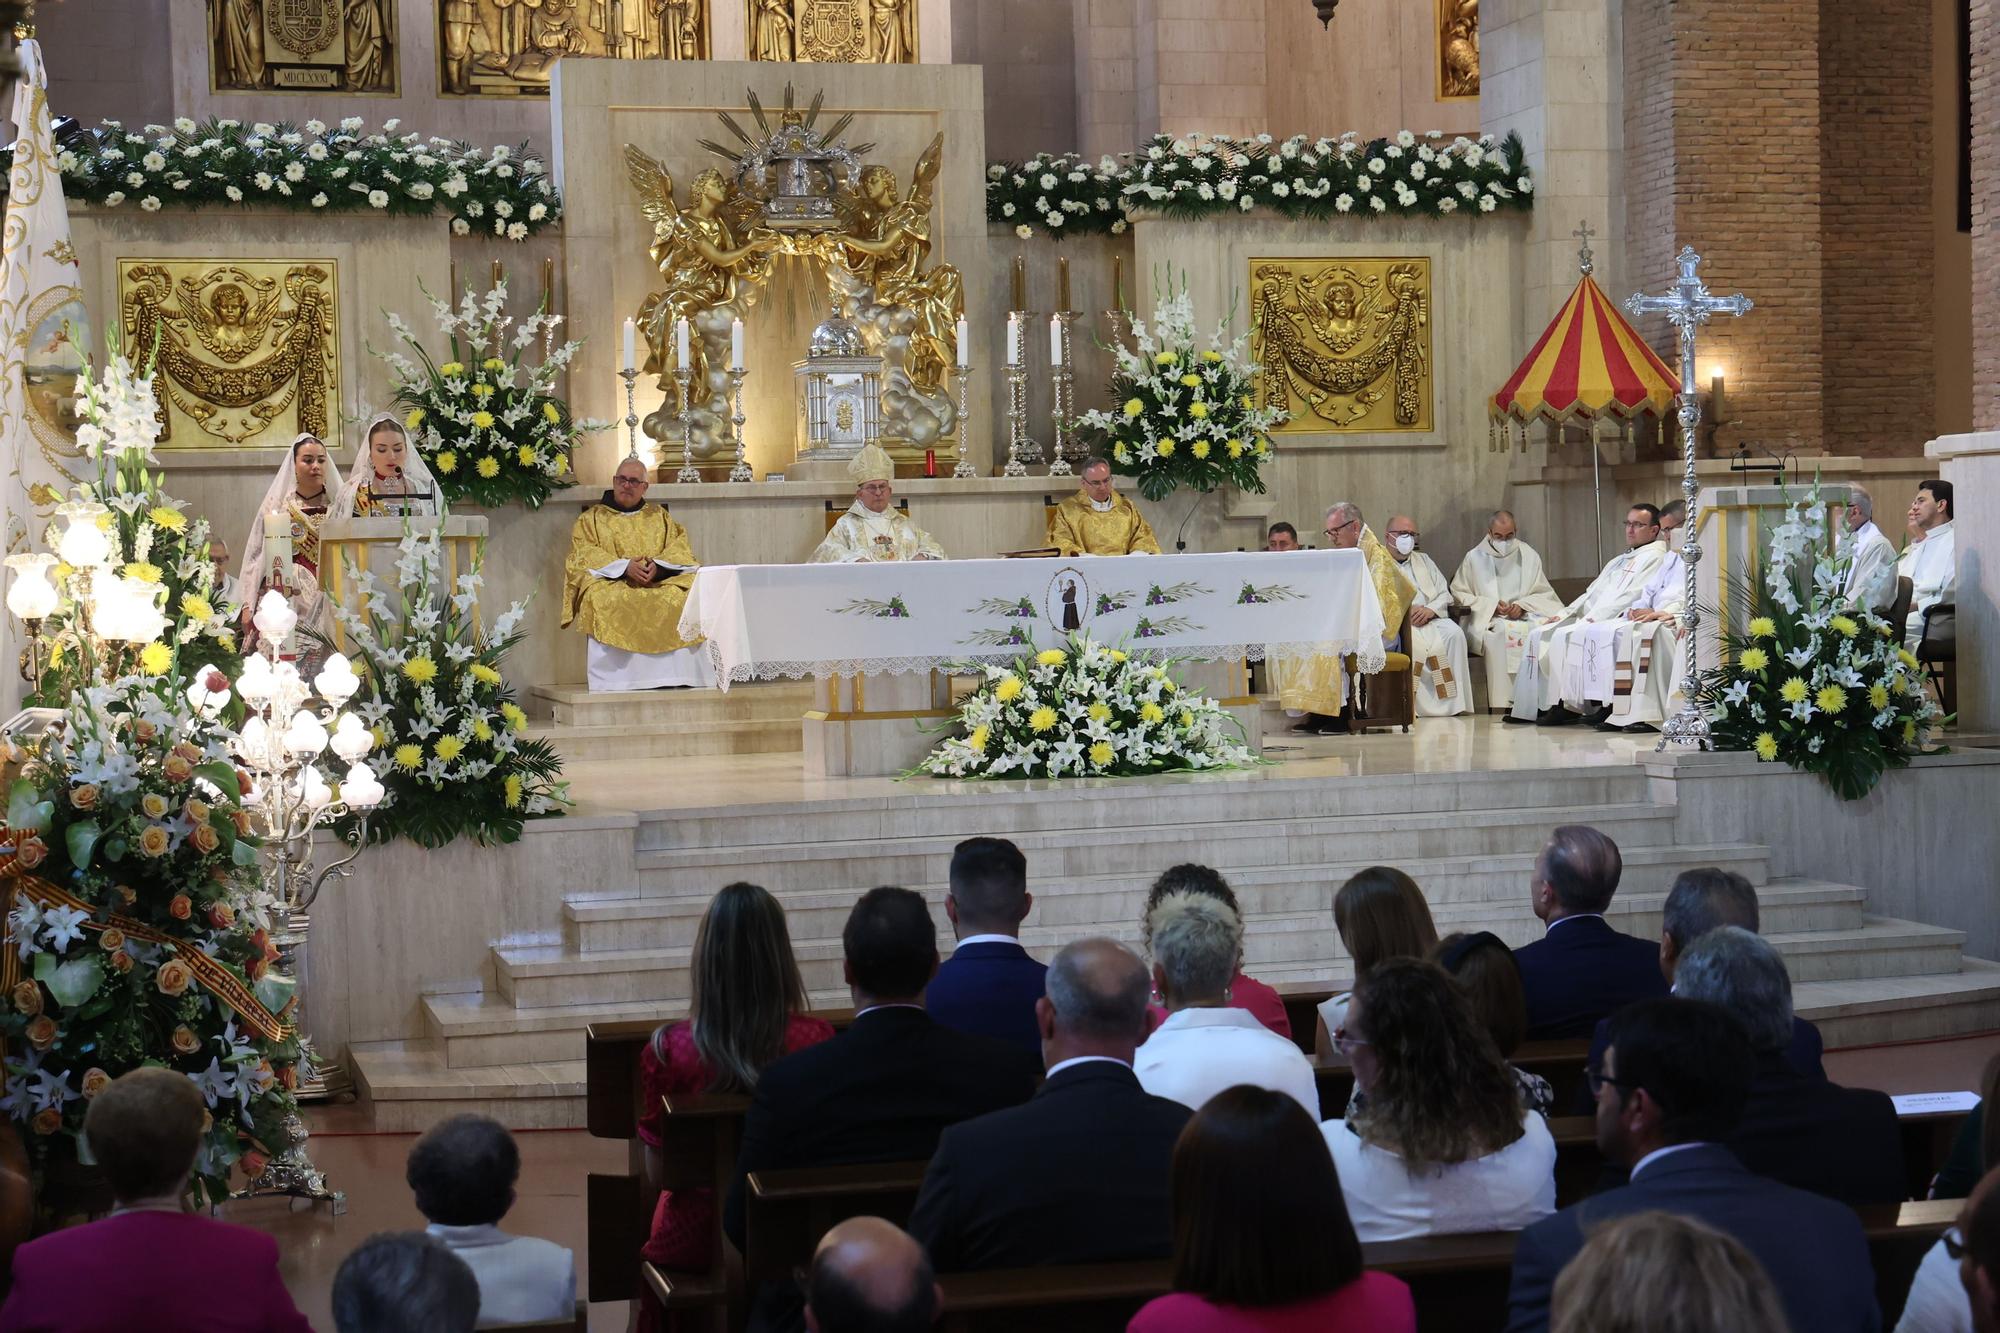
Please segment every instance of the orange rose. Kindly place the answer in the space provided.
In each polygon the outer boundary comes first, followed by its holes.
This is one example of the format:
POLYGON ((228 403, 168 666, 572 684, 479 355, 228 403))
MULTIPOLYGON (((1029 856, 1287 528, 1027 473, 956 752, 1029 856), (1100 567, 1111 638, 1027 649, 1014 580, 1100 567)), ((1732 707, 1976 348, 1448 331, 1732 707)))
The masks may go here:
POLYGON ((169 780, 176 783, 187 782, 193 775, 193 765, 186 759, 178 755, 170 755, 164 762, 163 771, 169 780))
POLYGON ((142 854, 155 858, 165 855, 170 849, 170 836, 163 826, 155 824, 146 827, 141 834, 138 845, 142 854))
POLYGON ((23 870, 32 870, 46 860, 48 853, 47 845, 38 837, 30 836, 20 843, 16 856, 17 862, 23 870))
POLYGON ((295 1091, 298 1085, 298 1073, 296 1065, 280 1065, 276 1070, 276 1077, 280 1086, 289 1091, 295 1091))
POLYGON ((246 770, 239 767, 235 770, 240 792, 247 793, 252 789, 253 784, 251 776, 246 770))
POLYGON ((136 739, 142 743, 152 741, 158 732, 154 724, 143 719, 136 719, 133 724, 133 733, 136 739))
POLYGON ((43 1007, 41 988, 37 982, 30 980, 23 980, 15 985, 12 992, 12 1001, 15 1008, 21 1014, 30 1016, 41 1014, 43 1007))
POLYGON ((227 885, 231 876, 231 867, 225 863, 218 863, 210 866, 209 875, 210 880, 219 886, 227 885))
POLYGON ((245 1151, 238 1162, 248 1180, 254 1181, 260 1178, 268 1166, 268 1158, 261 1152, 253 1149, 245 1151))
POLYGON ((253 983, 262 979, 269 967, 268 959, 251 959, 245 966, 246 977, 253 983))
POLYGON ((46 1050, 55 1043, 60 1034, 58 1027, 54 1020, 45 1014, 33 1018, 27 1025, 24 1034, 29 1042, 38 1050, 46 1050))
POLYGON ((184 1025, 176 1027, 170 1039, 173 1050, 180 1055, 190 1055, 195 1053, 201 1048, 201 1040, 191 1029, 184 1025))
POLYGON ((176 894, 169 904, 169 915, 175 920, 187 920, 191 918, 192 912, 192 900, 187 894, 176 894))
POLYGON ((148 819, 160 819, 165 816, 169 807, 165 797, 156 793, 148 793, 141 797, 141 811, 148 819))
POLYGON ((106 928, 99 936, 99 944, 106 952, 116 952, 122 949, 126 940, 125 932, 115 926, 106 928))
POLYGON ((86 783, 73 789, 70 794, 70 800, 73 807, 79 810, 90 810, 96 807, 101 793, 96 784, 86 783))
POLYGON ((251 821, 248 813, 240 809, 229 811, 229 816, 236 832, 239 837, 248 837, 251 832, 251 821))
POLYGON ((215 852, 219 846, 219 836, 213 828, 205 822, 195 825, 189 836, 189 841, 200 854, 206 855, 215 852))
POLYGON ((187 963, 174 957, 161 965, 156 976, 156 985, 160 992, 170 997, 178 997, 187 991, 194 979, 193 971, 187 963))
POLYGON ((62 1112, 54 1107, 47 1107, 35 1115, 32 1122, 33 1131, 37 1134, 45 1136, 52 1135, 60 1129, 62 1124, 62 1112))
MULTIPOLYGON (((192 762, 197 762, 201 756, 201 751, 190 743, 182 741, 175 744, 171 749, 171 753, 192 762)), ((209 692, 220 692, 211 687, 209 692)), ((216 675, 211 668, 210 676, 216 675)))
POLYGON ((121 884, 115 886, 113 891, 118 895, 124 905, 128 908, 137 903, 137 891, 128 886, 121 884))
POLYGON ((222 902, 215 902, 208 905, 206 914, 208 920, 213 927, 219 930, 227 929, 235 923, 235 914, 232 907, 222 902))
POLYGON ((131 954, 121 950, 110 955, 110 963, 113 968, 120 973, 129 973, 133 966, 135 961, 131 954))
POLYGON ((211 811, 209 805, 201 799, 191 796, 185 803, 183 809, 185 815, 191 822, 199 824, 207 821, 211 811))
POLYGON ((93 1067, 85 1072, 81 1084, 81 1094, 86 1099, 94 1098, 112 1081, 110 1076, 103 1068, 93 1067))
POLYGON ((275 961, 280 955, 276 947, 272 944, 267 930, 260 928, 251 933, 251 944, 263 957, 267 961, 275 961))

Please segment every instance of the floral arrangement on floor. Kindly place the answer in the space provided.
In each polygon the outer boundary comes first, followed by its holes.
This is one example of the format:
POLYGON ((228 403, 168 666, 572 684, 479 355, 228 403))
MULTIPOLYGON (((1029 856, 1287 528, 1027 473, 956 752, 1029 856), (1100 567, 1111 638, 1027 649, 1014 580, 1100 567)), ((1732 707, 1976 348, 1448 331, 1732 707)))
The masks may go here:
POLYGON ((1839 596, 1847 562, 1826 556, 1827 517, 1816 485, 1809 496, 1790 505, 1784 523, 1775 530, 1761 590, 1751 589, 1752 616, 1744 633, 1725 635, 1726 664, 1702 677, 1696 698, 1711 709, 1711 734, 1718 749, 1754 751, 1760 759, 1819 774, 1844 800, 1865 797, 1888 769, 1905 766, 1926 744, 1940 716, 1917 660, 1903 645, 1900 631, 1863 605, 1839 596))
POLYGON ((578 340, 556 345, 555 332, 563 318, 540 309, 509 332, 514 317, 503 314, 508 292, 503 280, 478 299, 469 286, 457 307, 426 292, 438 330, 449 338, 448 358, 436 362, 400 314, 387 314, 390 330, 418 355, 415 361, 395 349, 383 355, 396 377, 396 401, 409 409, 405 425, 449 504, 464 501, 495 508, 518 501, 536 510, 555 492, 573 485, 571 455, 585 433, 605 429, 610 423, 573 419, 567 402, 555 393, 556 381, 583 345, 578 340), (523 360, 539 341, 539 360, 523 360))
POLYGON ((1269 432, 1290 417, 1283 407, 1256 406, 1256 369, 1249 359, 1247 335, 1226 342, 1220 325, 1203 348, 1197 345, 1193 301, 1183 286, 1158 306, 1153 326, 1135 320, 1129 344, 1114 348, 1117 363, 1107 392, 1114 408, 1086 411, 1075 423, 1080 436, 1098 454, 1110 459, 1114 472, 1134 478, 1146 499, 1160 501, 1182 487, 1205 494, 1224 484, 1260 494, 1266 489, 1261 473, 1272 452, 1269 432))
MULTIPOLYGON (((558 753, 544 740, 523 738, 528 721, 500 669, 505 654, 520 641, 527 600, 516 601, 485 630, 475 610, 482 579, 477 566, 451 583, 444 577, 440 534, 434 529, 427 535, 407 532, 400 545, 393 590, 371 571, 348 570, 353 602, 333 609, 364 682, 349 707, 372 728, 387 795, 372 814, 368 830, 371 843, 404 837, 433 850, 465 836, 485 845, 517 841, 526 818, 562 814, 569 806, 558 753)), ((343 837, 350 832, 351 819, 337 827, 343 837)))
POLYGON ((1531 208, 1534 184, 1519 135, 1444 138, 1440 131, 1404 132, 1362 143, 1351 131, 1336 139, 1211 136, 1157 137, 1134 154, 1090 164, 1072 155, 1039 155, 1025 163, 991 163, 987 173, 987 219, 1013 226, 1022 239, 1123 232, 1131 215, 1146 208, 1180 219, 1264 208, 1292 218, 1323 219, 1343 215, 1448 215, 1455 212, 1488 213, 1531 208))
POLYGON ((915 770, 950 777, 1023 777, 1116 776, 1253 765, 1259 760, 1234 718, 1200 691, 1182 689, 1169 677, 1169 663, 1107 647, 1080 633, 1069 636, 1064 647, 1029 652, 1010 665, 987 664, 954 669, 983 677, 978 687, 962 701, 957 722, 960 734, 942 742, 915 770))
MULTIPOLYGON (((403 216, 429 216, 441 208, 449 212, 454 235, 478 231, 518 241, 559 221, 563 203, 540 159, 502 145, 483 150, 463 142, 412 133, 397 135, 399 120, 388 119, 377 132, 367 133, 362 119, 353 116, 331 127, 315 119, 298 126, 212 118, 199 124, 187 118, 133 132, 114 120, 64 134, 57 147, 66 196, 111 208, 129 203, 146 212, 166 207, 257 205, 288 207, 301 212, 381 212, 403 216)), ((0 150, 0 172, 11 167, 12 150, 0 150)))

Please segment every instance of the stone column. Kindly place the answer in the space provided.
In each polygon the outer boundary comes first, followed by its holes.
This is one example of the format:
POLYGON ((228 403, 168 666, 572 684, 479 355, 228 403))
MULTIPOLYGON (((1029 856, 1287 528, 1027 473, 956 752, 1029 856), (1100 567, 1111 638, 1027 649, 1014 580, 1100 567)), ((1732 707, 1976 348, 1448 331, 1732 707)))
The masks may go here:
MULTIPOLYGON (((1955 671, 1960 732, 1989 733, 2000 731, 2000 527, 1991 520, 2000 510, 2000 430, 1942 436, 1926 445, 1927 456, 1940 461, 1942 478, 1954 486, 1953 519, 1961 512, 1974 516, 1970 522, 1955 522, 1957 662, 1955 671)), ((1975 63, 1975 106, 1977 97, 1977 67, 1975 63)))
POLYGON ((1237 0, 1135 0, 1136 138, 1143 139, 1157 133, 1180 135, 1195 132, 1253 135, 1266 129, 1266 24, 1261 6, 1237 0))
POLYGON ((2000 233, 2000 116, 2000 0, 1970 0, 1971 54, 1973 344, 1973 424, 1980 431, 2000 430, 2000 233))

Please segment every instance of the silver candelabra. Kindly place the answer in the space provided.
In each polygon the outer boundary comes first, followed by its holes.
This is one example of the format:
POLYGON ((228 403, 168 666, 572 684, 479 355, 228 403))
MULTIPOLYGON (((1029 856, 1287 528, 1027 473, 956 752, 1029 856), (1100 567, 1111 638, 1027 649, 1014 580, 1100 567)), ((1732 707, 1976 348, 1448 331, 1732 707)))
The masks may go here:
POLYGON ((968 442, 969 418, 969 393, 968 388, 971 371, 970 365, 960 364, 955 367, 958 391, 958 413, 955 448, 957 459, 952 474, 953 478, 964 479, 974 478, 979 474, 969 457, 968 442))
POLYGON ((679 397, 679 417, 683 439, 683 464, 676 476, 676 481, 682 483, 699 483, 702 475, 692 462, 691 383, 693 374, 692 367, 682 366, 675 371, 679 397))
POLYGON ((1073 409, 1072 331, 1077 312, 1065 310, 1054 315, 1058 332, 1058 342, 1052 370, 1052 393, 1054 424, 1054 437, 1051 463, 1047 473, 1051 476, 1068 476, 1073 474, 1069 458, 1073 441, 1070 423, 1073 409))
MULTIPOLYGON (((1024 310, 1010 311, 1010 320, 1014 329, 1013 360, 1008 372, 1010 390, 1009 397, 1010 460, 1017 458, 1022 464, 1037 463, 1042 460, 1042 449, 1029 432, 1028 424, 1027 349, 1029 328, 1035 312, 1024 310)), ((1007 475, 1027 475, 1023 472, 1007 475)))
POLYGON ((638 448, 636 442, 639 419, 636 413, 635 400, 635 382, 639 373, 635 367, 628 366, 617 372, 623 381, 627 407, 627 412, 624 419, 628 437, 628 457, 639 458, 638 448))
POLYGON ((733 482, 748 482, 754 480, 754 472, 747 462, 745 437, 743 428, 747 419, 744 410, 743 384, 748 372, 742 366, 732 366, 729 372, 731 400, 733 404, 731 419, 735 461, 727 479, 733 482))

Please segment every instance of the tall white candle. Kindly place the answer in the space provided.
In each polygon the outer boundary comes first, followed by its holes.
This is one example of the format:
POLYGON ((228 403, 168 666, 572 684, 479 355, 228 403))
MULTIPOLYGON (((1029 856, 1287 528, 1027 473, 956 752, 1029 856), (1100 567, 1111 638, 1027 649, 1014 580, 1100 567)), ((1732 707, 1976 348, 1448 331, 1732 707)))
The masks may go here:
POLYGON ((621 367, 626 370, 635 369, 636 325, 634 319, 628 318, 623 321, 622 332, 622 358, 621 367))
POLYGON ((684 370, 690 366, 690 343, 689 325, 687 319, 678 319, 675 326, 677 367, 684 370))
POLYGON ((740 319, 736 319, 732 321, 731 336, 731 367, 735 370, 743 370, 745 363, 745 336, 744 325, 740 319))
POLYGON ((962 316, 956 323, 956 366, 965 367, 969 365, 969 320, 962 316))
POLYGON ((1007 365, 1011 368, 1019 365, 1020 355, 1019 326, 1017 317, 1011 313, 1008 320, 1007 341, 1007 365))
POLYGON ((1050 343, 1050 365, 1059 368, 1063 363, 1063 342, 1061 320, 1053 315, 1049 321, 1050 343))

